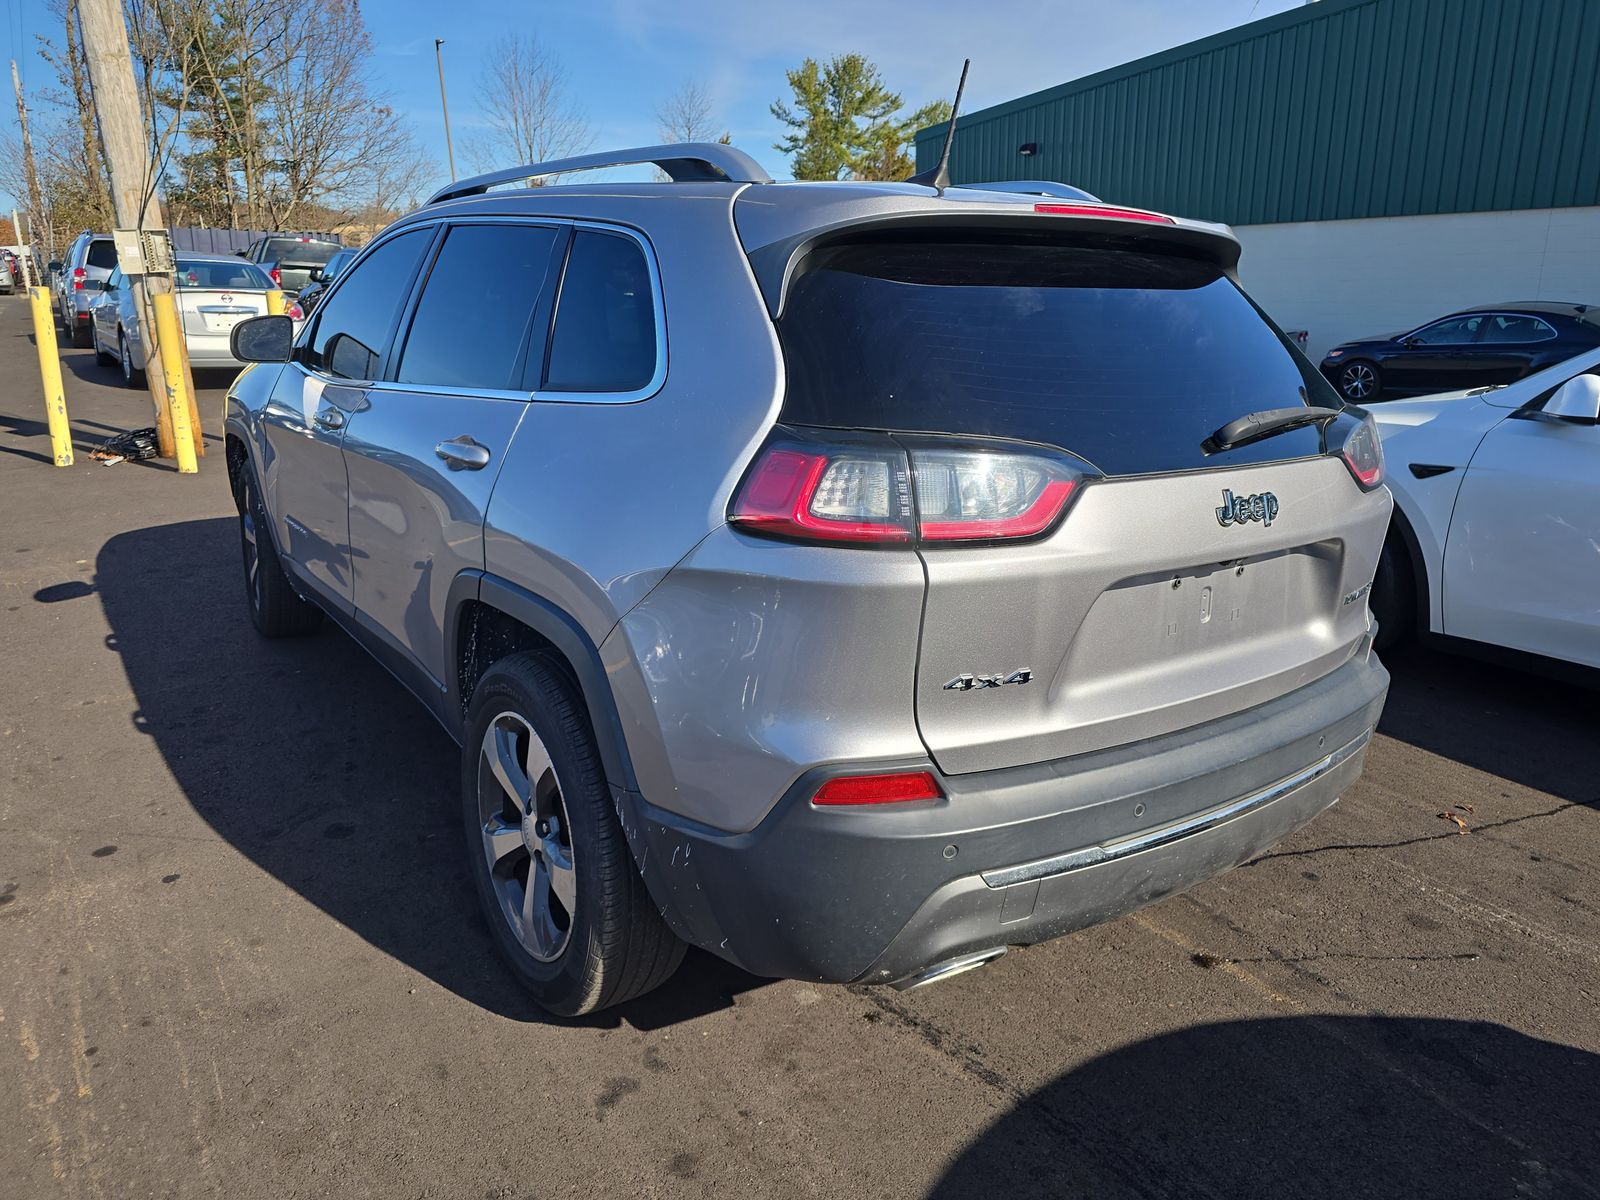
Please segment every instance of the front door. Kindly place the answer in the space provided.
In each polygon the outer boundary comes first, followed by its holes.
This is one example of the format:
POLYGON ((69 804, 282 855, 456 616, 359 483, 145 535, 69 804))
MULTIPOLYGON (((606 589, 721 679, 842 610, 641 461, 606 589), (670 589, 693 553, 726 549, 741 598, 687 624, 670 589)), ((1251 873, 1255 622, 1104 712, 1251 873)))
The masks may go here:
POLYGON ((1444 633, 1600 667, 1600 497, 1600 426, 1509 418, 1487 433, 1470 463, 1453 511, 1445 552, 1443 578, 1444 633))
POLYGON ((1484 320, 1482 313, 1448 318, 1416 331, 1402 340, 1400 347, 1384 360, 1384 386, 1408 392, 1430 392, 1470 386, 1472 345, 1484 320))
POLYGON ((530 375, 542 362, 554 280, 568 234, 562 226, 511 222, 465 223, 449 228, 394 350, 387 380, 370 391, 370 403, 344 443, 350 483, 350 537, 355 563, 355 604, 359 625, 409 662, 413 685, 438 690, 445 686, 451 650, 444 643, 447 596, 461 572, 484 569, 483 524, 506 451, 532 398, 530 375))
POLYGON ((414 283, 418 265, 434 234, 432 227, 405 232, 375 248, 329 298, 279 379, 262 417, 267 448, 262 461, 268 511, 275 514, 279 548, 295 569, 335 608, 350 613, 354 587, 349 536, 348 481, 343 451, 344 439, 366 413, 370 385, 380 374, 401 308, 414 283))

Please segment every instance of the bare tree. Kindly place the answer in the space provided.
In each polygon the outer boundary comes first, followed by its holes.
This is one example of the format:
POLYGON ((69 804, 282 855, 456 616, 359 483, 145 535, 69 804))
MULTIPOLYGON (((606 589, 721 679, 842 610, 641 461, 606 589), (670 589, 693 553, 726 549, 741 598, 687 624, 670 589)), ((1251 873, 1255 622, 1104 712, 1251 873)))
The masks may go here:
POLYGON ((490 53, 488 70, 479 87, 479 101, 489 127, 483 136, 468 141, 468 154, 483 170, 511 164, 543 162, 580 153, 592 143, 587 119, 568 99, 565 72, 557 60, 531 35, 508 35, 497 42, 490 53))
POLYGON ((659 140, 664 144, 684 142, 731 141, 731 134, 725 130, 719 134, 716 123, 712 120, 713 104, 709 93, 701 83, 692 79, 687 81, 656 109, 659 140))

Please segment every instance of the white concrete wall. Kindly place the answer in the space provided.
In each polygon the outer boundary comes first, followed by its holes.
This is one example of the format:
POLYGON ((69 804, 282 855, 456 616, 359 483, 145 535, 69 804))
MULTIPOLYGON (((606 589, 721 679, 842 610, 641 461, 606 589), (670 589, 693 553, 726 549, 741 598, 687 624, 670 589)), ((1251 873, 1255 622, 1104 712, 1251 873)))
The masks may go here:
POLYGON ((1337 342, 1411 328, 1460 308, 1519 300, 1547 299, 1600 304, 1600 207, 1241 226, 1235 229, 1243 248, 1239 271, 1246 288, 1283 328, 1309 330, 1307 353, 1315 362, 1337 342))

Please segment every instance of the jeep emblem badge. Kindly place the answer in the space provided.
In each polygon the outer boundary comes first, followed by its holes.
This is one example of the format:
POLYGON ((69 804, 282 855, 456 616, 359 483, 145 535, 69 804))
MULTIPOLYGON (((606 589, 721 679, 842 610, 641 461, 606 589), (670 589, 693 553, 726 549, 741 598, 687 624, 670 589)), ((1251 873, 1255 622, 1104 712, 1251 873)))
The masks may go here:
POLYGON ((1214 511, 1221 526, 1258 521, 1269 528, 1279 511, 1279 501, 1273 492, 1265 492, 1248 496, 1236 497, 1231 490, 1223 489, 1223 504, 1214 511))

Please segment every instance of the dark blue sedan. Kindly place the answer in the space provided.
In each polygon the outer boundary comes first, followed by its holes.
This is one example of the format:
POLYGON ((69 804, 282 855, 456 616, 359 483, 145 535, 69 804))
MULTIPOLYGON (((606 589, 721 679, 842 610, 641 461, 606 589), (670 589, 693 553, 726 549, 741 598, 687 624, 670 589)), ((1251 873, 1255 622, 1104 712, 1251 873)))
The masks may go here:
POLYGON ((1600 345, 1600 307, 1583 304, 1539 301, 1485 306, 1455 313, 1401 334, 1349 342, 1329 350, 1319 368, 1348 401, 1365 404, 1391 397, 1507 384, 1600 345))

